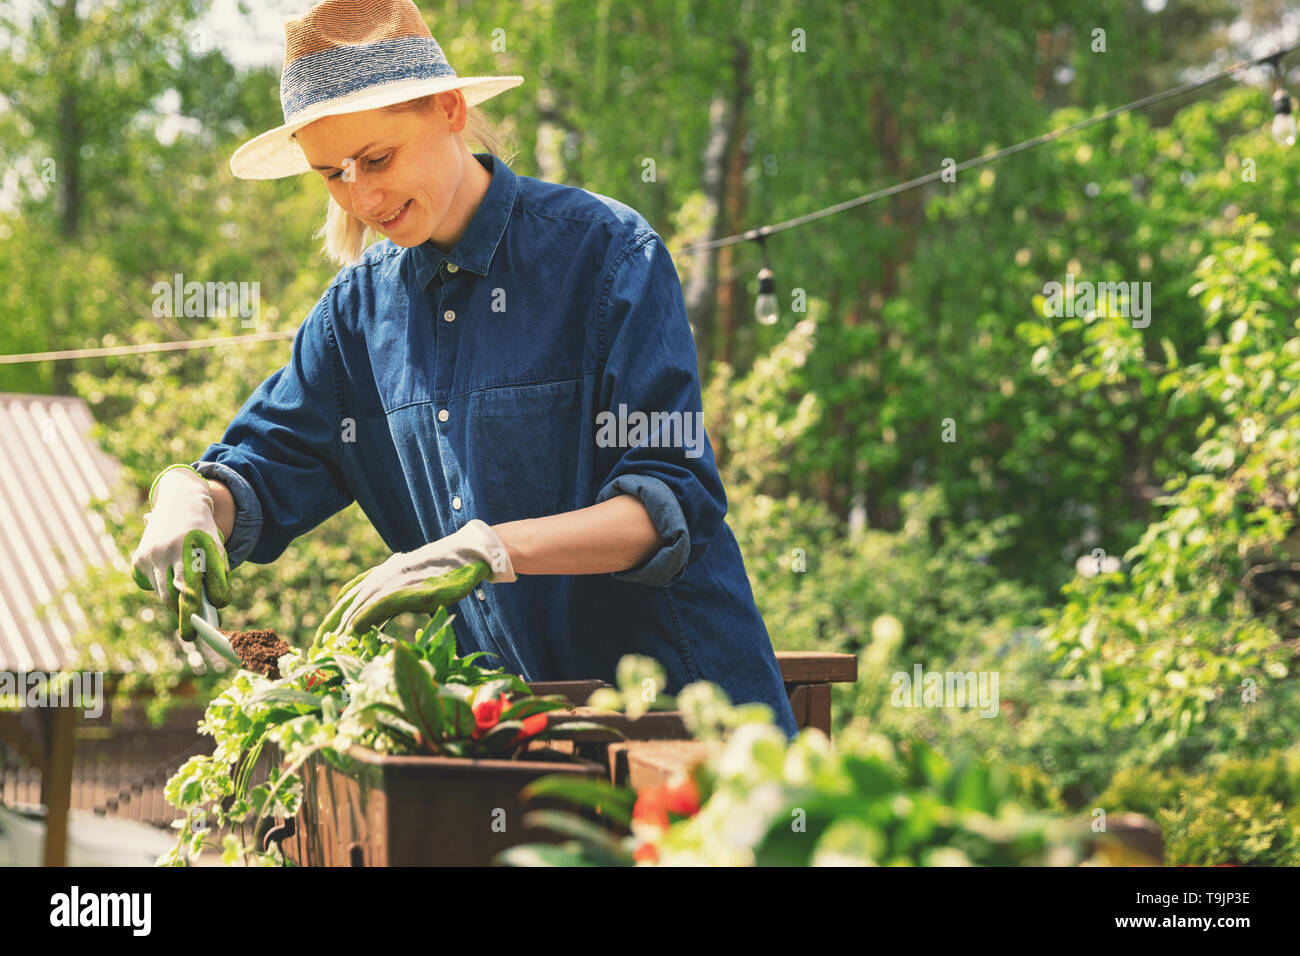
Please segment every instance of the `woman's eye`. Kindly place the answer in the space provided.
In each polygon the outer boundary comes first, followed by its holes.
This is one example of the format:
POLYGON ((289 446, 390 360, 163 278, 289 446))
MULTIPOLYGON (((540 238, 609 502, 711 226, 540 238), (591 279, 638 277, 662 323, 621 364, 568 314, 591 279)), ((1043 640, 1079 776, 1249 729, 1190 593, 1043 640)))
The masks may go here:
MULTIPOLYGON (((369 161, 372 167, 381 166, 385 165, 392 158, 392 152, 379 159, 373 159, 369 161)), ((343 170, 338 171, 327 178, 332 181, 336 181, 343 175, 343 170)))

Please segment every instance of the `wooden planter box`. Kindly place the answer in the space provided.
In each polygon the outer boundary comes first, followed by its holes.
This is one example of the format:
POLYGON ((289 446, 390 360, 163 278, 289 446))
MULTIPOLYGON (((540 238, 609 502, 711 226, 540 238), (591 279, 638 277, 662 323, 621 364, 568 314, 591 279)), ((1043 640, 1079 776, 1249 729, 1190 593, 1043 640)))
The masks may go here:
MULTIPOLYGON (((526 830, 521 823, 524 812, 549 805, 543 801, 521 802, 518 792, 534 780, 552 773, 572 773, 639 785, 659 780, 680 764, 683 768, 704 756, 702 748, 692 743, 679 711, 652 712, 636 720, 583 707, 601 681, 567 681, 530 684, 536 695, 564 695, 575 708, 551 713, 550 723, 587 719, 618 728, 628 743, 554 742, 550 746, 572 750, 573 762, 545 758, 546 751, 530 752, 534 759, 500 760, 384 755, 359 747, 350 753, 360 766, 355 776, 341 772, 315 754, 302 767, 304 795, 297 818, 278 821, 265 840, 279 842, 286 857, 302 866, 489 865, 500 851, 526 842, 553 842, 559 838, 548 832, 526 830)), ((856 659, 850 655, 804 652, 777 653, 797 724, 830 730, 830 683, 856 680, 856 659)))
POLYGON ((606 777, 606 767, 590 761, 468 759, 424 756, 390 756, 355 747, 350 754, 360 765, 358 776, 346 775, 317 754, 309 758, 302 768, 304 795, 298 816, 271 831, 269 840, 279 840, 285 856, 301 866, 488 866, 496 854, 519 843, 548 840, 549 834, 525 829, 521 821, 525 808, 518 791, 537 778, 555 773, 606 777))

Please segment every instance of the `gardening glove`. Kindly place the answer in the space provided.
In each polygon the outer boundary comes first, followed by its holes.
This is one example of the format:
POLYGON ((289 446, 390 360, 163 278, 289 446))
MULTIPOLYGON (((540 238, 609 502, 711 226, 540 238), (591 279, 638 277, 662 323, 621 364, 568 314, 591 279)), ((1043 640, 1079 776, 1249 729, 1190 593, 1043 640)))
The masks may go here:
POLYGON ((202 614, 202 596, 205 585, 210 603, 219 609, 230 602, 229 565, 224 538, 216 524, 214 503, 206 479, 189 465, 170 465, 154 479, 149 496, 151 511, 145 515, 146 527, 140 543, 131 559, 134 580, 141 589, 155 591, 163 602, 178 615, 182 640, 193 641, 196 637, 190 614, 202 614))
POLYGON ((350 581, 341 591, 334 607, 317 630, 317 641, 327 632, 350 634, 362 633, 404 612, 422 612, 431 614, 462 599, 482 580, 498 583, 514 582, 516 576, 506 548, 495 531, 483 521, 475 519, 456 532, 413 551, 395 554, 386 561, 350 581))

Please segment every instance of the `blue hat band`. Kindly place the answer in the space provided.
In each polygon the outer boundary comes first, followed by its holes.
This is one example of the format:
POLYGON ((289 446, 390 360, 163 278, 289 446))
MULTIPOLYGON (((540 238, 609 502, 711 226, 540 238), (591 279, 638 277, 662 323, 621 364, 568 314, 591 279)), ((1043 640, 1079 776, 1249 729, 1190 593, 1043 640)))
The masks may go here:
POLYGON ((405 37, 357 46, 342 46, 310 54, 296 59, 283 73, 281 80, 281 99, 286 124, 294 122, 296 117, 315 105, 398 81, 432 79, 457 76, 435 39, 426 37, 405 37))

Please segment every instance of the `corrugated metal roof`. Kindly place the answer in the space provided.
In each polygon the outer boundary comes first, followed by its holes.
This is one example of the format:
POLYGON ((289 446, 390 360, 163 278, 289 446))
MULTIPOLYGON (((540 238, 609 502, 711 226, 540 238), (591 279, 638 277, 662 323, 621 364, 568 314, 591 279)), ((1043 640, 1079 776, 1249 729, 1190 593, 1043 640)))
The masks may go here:
POLYGON ((15 671, 51 671, 63 668, 74 656, 72 634, 87 624, 83 612, 69 597, 50 607, 44 620, 34 613, 87 567, 110 563, 129 574, 129 565, 117 551, 101 517, 88 511, 91 498, 109 498, 122 467, 102 452, 88 436, 94 420, 85 402, 76 398, 0 393, 0 669, 15 671))
MULTIPOLYGON (((89 567, 109 564, 126 576, 131 573, 129 561, 117 550, 101 516, 88 510, 91 500, 112 498, 123 468, 88 436, 94 419, 84 400, 70 397, 0 393, 0 672, 60 671, 76 658, 73 636, 88 624, 82 609, 69 596, 50 606, 42 619, 35 612, 89 567)), ((91 655, 103 665, 108 659, 101 647, 90 646, 91 655)), ((200 659, 190 650, 191 666, 200 665, 200 659)), ((158 620, 168 616, 160 607, 158 620)), ((204 653, 209 662, 219 659, 204 653)))

